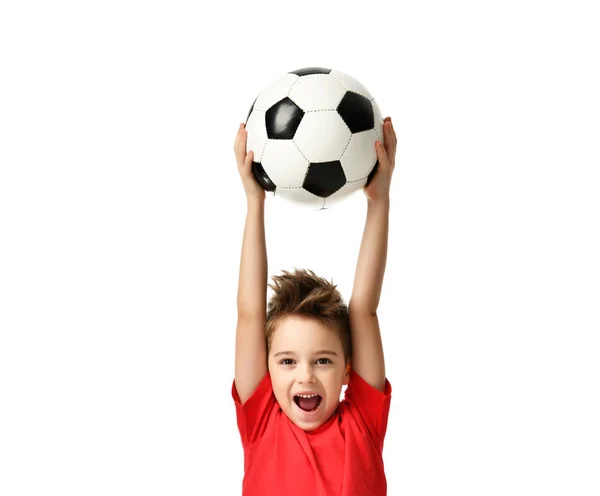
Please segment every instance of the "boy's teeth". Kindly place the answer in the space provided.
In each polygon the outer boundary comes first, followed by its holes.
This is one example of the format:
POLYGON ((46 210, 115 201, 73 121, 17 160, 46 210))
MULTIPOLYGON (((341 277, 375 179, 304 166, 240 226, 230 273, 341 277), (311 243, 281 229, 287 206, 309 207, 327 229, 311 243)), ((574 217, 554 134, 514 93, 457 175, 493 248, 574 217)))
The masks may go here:
POLYGON ((314 394, 310 395, 296 395, 303 398, 309 398, 313 397, 318 396, 317 394, 314 394))

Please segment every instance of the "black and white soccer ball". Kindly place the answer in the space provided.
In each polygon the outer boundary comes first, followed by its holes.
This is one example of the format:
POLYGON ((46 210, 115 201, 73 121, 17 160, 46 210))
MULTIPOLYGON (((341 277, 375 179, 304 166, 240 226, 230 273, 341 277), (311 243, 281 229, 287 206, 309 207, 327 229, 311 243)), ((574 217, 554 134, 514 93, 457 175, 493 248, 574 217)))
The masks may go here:
POLYGON ((271 82, 256 98, 246 119, 247 151, 254 151, 252 170, 255 178, 264 189, 276 196, 316 210, 327 208, 368 184, 377 170, 378 162, 374 143, 378 140, 383 141, 383 118, 375 99, 360 82, 348 75, 336 70, 317 67, 309 67, 290 72, 271 82))

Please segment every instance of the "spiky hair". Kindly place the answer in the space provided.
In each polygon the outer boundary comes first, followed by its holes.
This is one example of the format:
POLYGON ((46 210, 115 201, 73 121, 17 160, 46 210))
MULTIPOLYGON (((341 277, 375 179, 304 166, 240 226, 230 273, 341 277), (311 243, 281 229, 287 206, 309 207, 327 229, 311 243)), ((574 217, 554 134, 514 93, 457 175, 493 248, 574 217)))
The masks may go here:
POLYGON ((267 284, 274 292, 270 299, 267 307, 266 328, 267 353, 270 349, 274 333, 282 319, 292 316, 302 316, 315 318, 329 328, 336 332, 341 341, 346 363, 351 359, 352 351, 348 311, 348 306, 344 301, 336 285, 317 275, 312 270, 295 268, 293 273, 283 270, 283 275, 272 276, 273 284, 267 284))

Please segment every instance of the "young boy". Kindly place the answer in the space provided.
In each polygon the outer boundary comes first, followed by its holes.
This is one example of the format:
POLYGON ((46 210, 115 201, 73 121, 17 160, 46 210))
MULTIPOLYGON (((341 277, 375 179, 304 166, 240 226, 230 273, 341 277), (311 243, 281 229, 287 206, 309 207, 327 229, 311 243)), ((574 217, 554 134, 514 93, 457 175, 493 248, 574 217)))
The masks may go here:
POLYGON ((375 144, 380 167, 364 190, 368 207, 351 298, 347 307, 335 286, 307 270, 283 271, 283 275, 274 277, 274 294, 266 307, 267 261, 264 222, 265 193, 251 173, 252 151, 246 153, 247 132, 241 123, 234 146, 238 167, 247 198, 247 214, 243 239, 237 301, 238 318, 236 336, 235 375, 232 392, 244 454, 243 496, 379 496, 387 493, 382 453, 391 399, 391 386, 385 375, 384 357, 377 314, 387 255, 390 182, 395 165, 396 137, 389 117, 384 120, 384 145, 375 144), (347 386, 343 402, 339 401, 343 384, 347 386))

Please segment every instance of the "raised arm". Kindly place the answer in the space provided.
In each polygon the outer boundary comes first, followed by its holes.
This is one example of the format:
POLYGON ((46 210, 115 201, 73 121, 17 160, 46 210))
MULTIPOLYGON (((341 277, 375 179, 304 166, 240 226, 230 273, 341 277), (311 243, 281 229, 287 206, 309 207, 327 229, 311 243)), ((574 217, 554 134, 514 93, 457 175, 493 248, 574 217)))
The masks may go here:
POLYGON ((242 244, 237 300, 237 318, 235 364, 235 385, 242 404, 250 397, 267 371, 266 343, 265 336, 267 278, 267 257, 265 236, 264 213, 265 192, 254 178, 251 171, 253 152, 246 153, 247 133, 242 123, 239 128, 234 147, 239 171, 247 198, 247 212, 242 244))
POLYGON ((349 313, 353 352, 352 367, 365 381, 383 392, 386 378, 383 348, 377 314, 387 259, 388 234, 390 201, 389 194, 392 174, 395 166, 396 137, 389 117, 384 120, 384 144, 377 143, 376 148, 379 163, 379 167, 372 180, 364 189, 368 204, 364 231, 358 258, 352 294, 349 303, 349 313))

